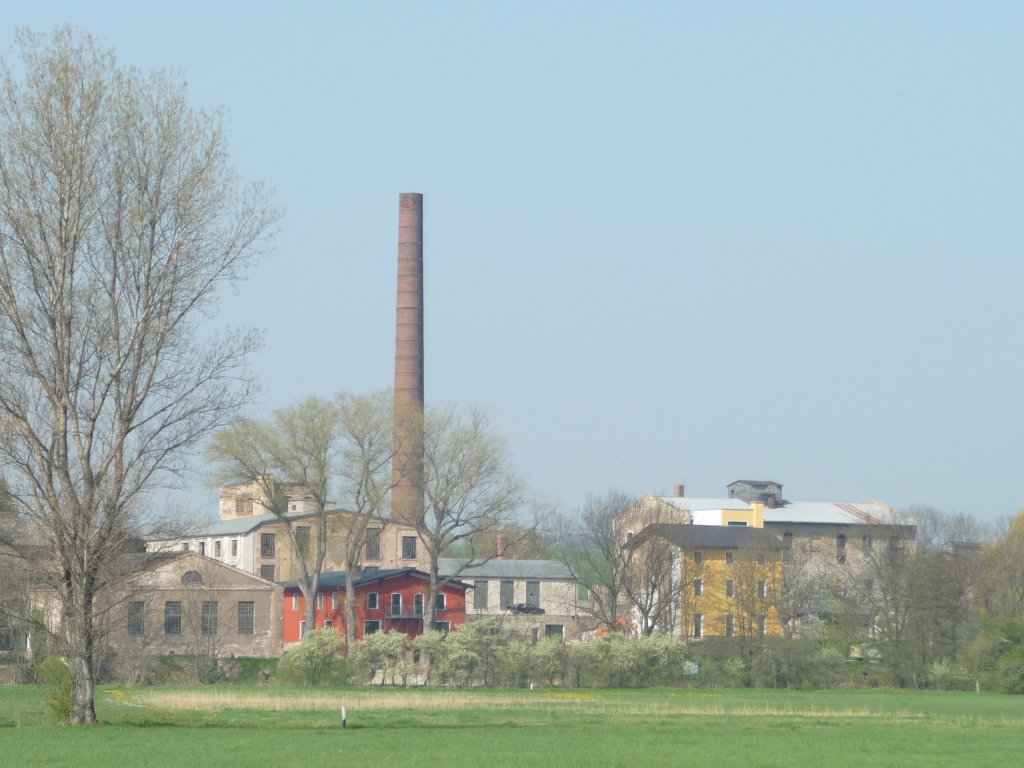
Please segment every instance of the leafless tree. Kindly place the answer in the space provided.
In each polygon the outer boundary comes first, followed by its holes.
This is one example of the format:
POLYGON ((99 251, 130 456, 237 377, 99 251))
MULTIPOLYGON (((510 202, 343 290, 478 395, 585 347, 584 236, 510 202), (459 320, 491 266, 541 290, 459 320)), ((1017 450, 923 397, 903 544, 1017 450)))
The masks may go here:
POLYGON ((454 580, 467 568, 483 564, 494 556, 493 550, 477 550, 477 543, 489 540, 498 530, 507 530, 510 523, 516 523, 525 537, 542 523, 537 507, 527 510, 530 501, 525 483, 512 469, 504 443, 493 431, 486 415, 477 409, 464 414, 452 406, 427 413, 424 432, 424 514, 416 523, 419 536, 426 550, 430 580, 424 619, 427 629, 433 626, 436 614, 437 594, 442 587, 454 580), (440 558, 456 554, 459 565, 452 573, 440 574, 440 558))
POLYGON ((226 422, 249 395, 241 367, 256 338, 245 331, 217 336, 208 328, 218 289, 235 281, 264 247, 267 230, 277 217, 258 189, 242 191, 227 163, 224 132, 218 117, 188 108, 183 80, 165 73, 147 76, 123 67, 90 39, 62 27, 46 40, 25 31, 18 36, 22 79, 0 62, 0 358, 0 454, 15 502, 49 548, 54 590, 60 599, 62 638, 73 675, 73 723, 94 722, 95 609, 99 592, 109 585, 115 560, 135 531, 146 492, 184 467, 186 452, 212 429, 226 422))
POLYGON ((625 615, 627 566, 632 552, 625 548, 624 533, 617 529, 617 520, 635 505, 636 499, 620 491, 609 491, 602 495, 589 495, 576 516, 561 520, 559 536, 559 557, 575 575, 578 581, 589 590, 594 618, 610 631, 618 630, 620 619, 629 620, 625 615))
MULTIPOLYGON (((206 452, 216 482, 243 480, 256 484, 260 492, 253 501, 279 520, 288 535, 295 578, 305 599, 306 627, 315 628, 316 598, 326 561, 336 560, 351 578, 359 565, 369 522, 380 519, 387 505, 390 488, 391 438, 391 398, 385 393, 358 396, 339 393, 333 400, 310 397, 294 406, 279 409, 267 420, 242 420, 215 433, 206 452), (313 509, 291 513, 282 488, 295 485, 312 499, 313 509)), ((353 578, 346 579, 345 628, 348 648, 355 642, 355 597, 353 578)))

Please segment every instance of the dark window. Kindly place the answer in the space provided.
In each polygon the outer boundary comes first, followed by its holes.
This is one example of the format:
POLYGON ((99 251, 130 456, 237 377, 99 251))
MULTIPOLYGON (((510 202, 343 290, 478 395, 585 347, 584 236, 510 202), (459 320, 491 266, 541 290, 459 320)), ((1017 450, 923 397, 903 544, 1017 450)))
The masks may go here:
POLYGON ((735 563, 735 552, 725 552, 725 561, 727 565, 731 565, 735 563))
POLYGON ((417 593, 414 597, 414 615, 418 616, 422 616, 424 611, 424 597, 422 593, 417 593))
POLYGON ((214 543, 214 557, 218 559, 222 557, 222 544, 221 540, 216 540, 214 543))
POLYGON ((181 583, 186 584, 203 584, 203 577, 196 571, 187 571, 181 578, 181 583))
POLYGON ((373 610, 378 609, 379 605, 378 598, 378 593, 369 593, 367 596, 367 608, 373 610))
POLYGON ((793 559, 793 555, 792 551, 793 545, 793 533, 788 531, 783 533, 783 563, 792 563, 793 559))
POLYGON ((841 564, 845 564, 847 559, 847 538, 845 534, 838 534, 836 537, 836 553, 837 563, 841 564))
POLYGON ((757 591, 758 597, 763 598, 767 598, 767 585, 766 580, 762 579, 757 581, 757 591))
POLYGON ((762 566, 766 564, 766 558, 765 554, 761 553, 760 552, 757 556, 757 564, 762 566))
POLYGON ((199 544, 199 554, 204 555, 205 557, 206 551, 206 542, 204 541, 200 541, 199 544))
POLYGON ((450 631, 451 625, 449 621, 435 621, 433 624, 433 629, 436 631, 446 632, 446 633, 450 631))
POLYGON ((735 587, 735 579, 727 579, 725 582, 726 596, 730 598, 735 597, 736 592, 735 587))
POLYGON ((377 528, 371 528, 366 531, 365 558, 369 560, 379 560, 381 556, 380 554, 381 536, 381 529, 377 528))
POLYGON ((376 633, 380 631, 380 620, 366 620, 364 623, 364 635, 368 635, 376 633))
POLYGON ((703 638, 703 614, 699 613, 695 613, 693 616, 693 629, 692 636, 696 638, 703 638))
POLYGON ((474 609, 486 609, 488 606, 488 582, 485 580, 474 580, 474 601, 473 605, 474 609))
POLYGON ((275 581, 275 574, 276 566, 272 565, 260 565, 260 576, 265 579, 271 581, 275 581))
POLYGON ((504 580, 500 582, 500 609, 510 609, 514 602, 514 581, 504 580))
POLYGON ((399 593, 393 593, 391 597, 391 616, 400 616, 402 612, 402 595, 399 593))
POLYGON ((701 597, 703 594, 703 580, 698 578, 693 580, 694 594, 695 597, 701 597))
POLYGON ((275 557, 276 541, 275 534, 271 533, 262 533, 260 539, 260 551, 261 557, 275 557))
POLYGON ((165 634, 170 635, 180 635, 182 631, 181 618, 181 601, 167 601, 165 604, 165 634))
POLYGON ((317 594, 316 602, 317 610, 322 610, 324 607, 324 595, 322 592, 317 594))
POLYGON ((309 526, 298 526, 295 530, 295 535, 296 545, 300 556, 305 557, 310 553, 311 530, 309 526))
POLYGON ((238 635, 254 635, 254 612, 255 604, 251 601, 240 601, 238 604, 238 635))
POLYGON ((415 559, 417 555, 416 552, 417 548, 416 544, 417 540, 415 536, 402 536, 402 559, 415 559))
POLYGON ((725 630, 726 636, 731 638, 735 636, 735 616, 731 613, 726 615, 725 620, 725 630))
POLYGON ((218 603, 215 601, 205 601, 202 603, 201 626, 201 631, 203 635, 216 635, 218 631, 218 603))
POLYGON ((142 601, 131 601, 128 605, 128 631, 129 635, 144 635, 145 629, 145 603, 142 601))
POLYGON ((558 638, 560 639, 564 637, 564 626, 560 624, 547 624, 545 627, 545 637, 552 638, 558 638))
POLYGON ((727 523, 727 527, 747 527, 747 521, 730 521, 727 523))
POLYGON ((436 596, 435 610, 447 610, 446 595, 440 592, 436 596))
POLYGON ((704 555, 702 551, 695 551, 693 554, 693 560, 694 564, 702 564, 704 560, 704 555))
POLYGON ((764 637, 767 633, 767 624, 765 615, 759 615, 756 617, 757 625, 758 635, 764 637))
POLYGON ((237 557, 238 553, 238 539, 232 539, 231 542, 230 553, 232 557, 237 557))
POLYGON ((540 607, 540 581, 526 581, 526 604, 531 607, 538 608, 540 607))
POLYGON ((864 535, 862 538, 862 548, 864 553, 867 554, 871 553, 873 549, 873 539, 871 535, 864 535))

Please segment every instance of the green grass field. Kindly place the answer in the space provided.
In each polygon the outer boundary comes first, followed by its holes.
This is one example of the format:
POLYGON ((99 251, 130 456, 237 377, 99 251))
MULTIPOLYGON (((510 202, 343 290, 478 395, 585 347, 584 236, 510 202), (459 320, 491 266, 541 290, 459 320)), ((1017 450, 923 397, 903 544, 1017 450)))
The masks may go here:
POLYGON ((46 724, 45 687, 19 686, 0 688, 0 764, 15 766, 142 766, 329 766, 370 764, 412 766, 676 766, 697 762, 720 766, 816 766, 1011 766, 1019 764, 1024 745, 1024 697, 982 694, 883 691, 803 692, 679 689, 628 691, 542 690, 537 691, 250 688, 239 687, 100 689, 96 701, 103 726, 79 728, 46 724), (340 727, 340 707, 347 707, 348 728, 340 727))

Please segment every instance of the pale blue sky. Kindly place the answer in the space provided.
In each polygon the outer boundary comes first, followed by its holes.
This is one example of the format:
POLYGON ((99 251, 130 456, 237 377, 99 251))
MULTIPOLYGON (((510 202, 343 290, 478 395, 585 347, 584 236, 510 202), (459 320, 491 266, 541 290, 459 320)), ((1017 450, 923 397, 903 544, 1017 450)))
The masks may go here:
MULTIPOLYGON (((789 498, 921 504, 988 517, 1012 514, 1024 503, 1021 475, 1024 176, 1022 6, 1016 3, 558 3, 64 2, 35 1, 0 10, 0 50, 9 55, 14 29, 72 23, 115 49, 124 64, 183 71, 195 104, 229 109, 234 164, 244 178, 265 180, 286 210, 274 253, 226 303, 221 320, 264 328, 267 346, 253 361, 267 408, 289 404, 307 395, 381 388, 392 384, 398 193, 425 194, 427 400, 485 405, 533 488, 570 511, 591 491, 670 492, 677 481, 697 496, 722 495, 736 478, 779 480, 789 498)), ((213 492, 195 494, 213 513, 213 492)))

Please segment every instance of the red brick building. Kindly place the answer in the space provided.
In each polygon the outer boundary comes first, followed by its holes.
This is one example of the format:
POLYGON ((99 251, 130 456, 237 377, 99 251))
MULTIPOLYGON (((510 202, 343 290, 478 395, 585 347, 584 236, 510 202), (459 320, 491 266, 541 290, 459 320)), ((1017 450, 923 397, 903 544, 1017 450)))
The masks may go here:
MULTIPOLYGON (((354 580, 356 604, 356 639, 375 632, 397 631, 412 637, 422 634, 424 629, 425 604, 429 590, 429 574, 414 568, 366 570, 354 580)), ((344 636, 344 608, 347 575, 343 572, 327 572, 322 574, 316 601, 316 628, 333 627, 344 636)), ((446 630, 454 629, 465 623, 465 591, 469 585, 454 580, 439 590, 435 627, 446 630)), ((284 583, 283 640, 286 645, 299 642, 307 629, 305 600, 295 581, 284 583)))

